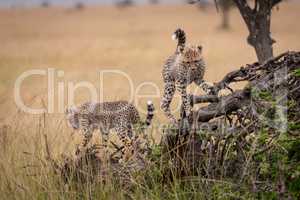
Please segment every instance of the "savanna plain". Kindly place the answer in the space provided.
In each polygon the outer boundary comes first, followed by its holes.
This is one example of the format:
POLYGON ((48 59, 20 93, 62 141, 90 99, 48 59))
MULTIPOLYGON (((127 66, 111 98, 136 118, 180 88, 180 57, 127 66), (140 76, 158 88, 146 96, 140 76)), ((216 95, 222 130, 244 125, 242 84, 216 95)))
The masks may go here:
MULTIPOLYGON (((45 145, 43 135, 47 135, 53 156, 58 159, 61 154, 72 155, 75 146, 81 141, 81 136, 73 132, 64 119, 64 111, 68 104, 68 84, 84 83, 91 85, 96 89, 98 98, 104 101, 127 100, 135 102, 144 119, 147 100, 152 100, 156 108, 154 124, 168 123, 159 107, 163 86, 161 72, 165 59, 174 52, 176 44, 171 38, 172 33, 178 26, 186 30, 188 43, 203 45, 203 55, 207 66, 205 80, 211 82, 219 81, 225 74, 245 64, 256 62, 256 56, 253 48, 246 43, 248 31, 237 10, 233 9, 230 14, 230 29, 226 31, 220 29, 221 16, 213 6, 203 11, 192 5, 156 5, 154 6, 135 6, 121 9, 111 6, 85 7, 81 10, 61 7, 0 9, 0 123, 1 127, 0 138, 0 199, 74 199, 86 198, 85 194, 90 194, 91 186, 87 188, 80 197, 75 189, 66 189, 44 164, 45 145), (54 69, 54 95, 52 100, 53 112, 44 114, 28 114, 15 104, 15 83, 22 73, 32 70, 43 70, 47 75, 34 75, 25 79, 19 89, 22 100, 26 106, 33 108, 47 108, 49 103, 48 94, 48 68, 54 69), (115 70, 119 73, 106 73, 101 80, 99 73, 104 70, 115 70)), ((299 20, 300 16, 300 3, 281 3, 278 8, 273 10, 272 25, 272 35, 277 42, 274 46, 275 55, 288 50, 300 50, 299 38, 300 34, 299 20)), ((98 193, 99 199, 122 199, 125 195, 106 185, 98 193)), ((78 104, 90 100, 91 94, 84 86, 74 92, 74 103, 78 104)), ((161 133, 157 128, 151 134, 157 144, 161 137, 161 133)), ((159 199, 158 191, 145 195, 144 199, 159 199)), ((202 93, 193 84, 189 90, 202 93)), ((132 199, 140 199, 143 195, 141 191, 132 199)), ((174 110, 180 98, 176 97, 173 106, 174 110)), ((99 137, 95 135, 94 142, 98 141, 99 137)), ((181 198, 174 193, 175 200, 181 198)))

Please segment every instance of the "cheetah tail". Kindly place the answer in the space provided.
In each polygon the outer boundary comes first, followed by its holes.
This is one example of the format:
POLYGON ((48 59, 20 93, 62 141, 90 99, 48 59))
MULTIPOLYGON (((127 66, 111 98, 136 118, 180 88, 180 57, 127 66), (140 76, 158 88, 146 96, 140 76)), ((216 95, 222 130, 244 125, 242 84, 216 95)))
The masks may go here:
POLYGON ((177 52, 179 50, 183 50, 185 46, 186 42, 186 35, 184 31, 182 29, 178 28, 173 34, 172 37, 173 40, 178 40, 177 48, 177 52))
POLYGON ((147 116, 145 122, 146 126, 150 126, 154 115, 154 111, 155 109, 153 104, 152 101, 148 101, 147 104, 147 116))

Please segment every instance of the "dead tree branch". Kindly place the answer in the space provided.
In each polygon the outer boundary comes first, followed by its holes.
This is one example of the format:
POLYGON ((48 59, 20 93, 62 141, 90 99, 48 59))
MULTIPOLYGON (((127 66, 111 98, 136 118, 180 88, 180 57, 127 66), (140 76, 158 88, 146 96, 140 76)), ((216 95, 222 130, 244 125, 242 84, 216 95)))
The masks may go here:
MULTIPOLYGON (((231 83, 242 81, 248 81, 249 85, 242 90, 238 90, 229 95, 223 96, 219 98, 216 96, 212 95, 196 96, 192 96, 194 104, 198 103, 209 102, 213 102, 207 106, 201 108, 193 113, 193 119, 199 122, 206 122, 212 119, 220 116, 229 114, 234 111, 236 111, 244 106, 249 105, 251 98, 251 88, 256 87, 263 87, 259 85, 262 85, 269 88, 271 83, 274 87, 274 73, 278 72, 281 68, 282 69, 286 70, 286 78, 290 78, 292 80, 290 76, 294 71, 294 70, 299 68, 300 64, 300 52, 286 52, 274 58, 268 60, 262 64, 256 63, 249 65, 242 66, 239 70, 236 70, 227 74, 221 81, 215 84, 214 89, 214 93, 218 94, 220 90, 228 88, 231 83)), ((289 89, 295 93, 290 87, 289 89)), ((293 77, 294 80, 298 78, 293 77)))

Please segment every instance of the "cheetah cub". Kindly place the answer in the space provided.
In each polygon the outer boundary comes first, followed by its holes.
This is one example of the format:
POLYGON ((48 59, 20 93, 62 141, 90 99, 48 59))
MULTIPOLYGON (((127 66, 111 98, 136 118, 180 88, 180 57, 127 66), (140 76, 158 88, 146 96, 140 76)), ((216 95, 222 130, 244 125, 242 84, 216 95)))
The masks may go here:
POLYGON ((109 130, 114 129, 117 133, 124 146, 128 144, 125 143, 132 138, 132 125, 139 123, 146 126, 146 127, 150 126, 151 122, 153 118, 154 107, 152 102, 148 100, 147 107, 147 116, 144 122, 141 121, 139 114, 135 106, 130 103, 126 101, 117 101, 113 102, 95 103, 89 102, 85 103, 78 107, 72 107, 65 110, 66 117, 69 123, 73 129, 79 129, 83 132, 84 140, 82 146, 86 147, 92 137, 94 129, 99 129, 102 135, 103 143, 106 148, 109 135, 109 130))
POLYGON ((188 85, 193 82, 202 87, 207 93, 210 87, 210 86, 202 80, 205 72, 205 64, 202 55, 202 46, 192 45, 186 45, 186 36, 185 32, 181 29, 177 29, 172 36, 172 40, 173 39, 178 41, 177 47, 175 53, 168 58, 165 63, 162 72, 163 80, 165 85, 164 90, 163 97, 161 103, 161 108, 167 117, 171 122, 175 123, 177 122, 175 116, 171 114, 170 105, 176 89, 180 93, 182 100, 184 111, 188 117, 191 111, 191 107, 187 93, 186 89, 188 85))

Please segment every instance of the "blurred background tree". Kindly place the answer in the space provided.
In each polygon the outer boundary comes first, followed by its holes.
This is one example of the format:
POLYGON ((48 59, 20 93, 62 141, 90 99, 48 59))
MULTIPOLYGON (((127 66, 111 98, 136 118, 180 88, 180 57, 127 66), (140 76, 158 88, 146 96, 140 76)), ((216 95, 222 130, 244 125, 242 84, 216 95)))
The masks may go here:
POLYGON ((82 2, 77 2, 75 5, 75 9, 78 10, 83 10, 85 8, 85 4, 82 2))
POLYGON ((222 19, 221 25, 220 28, 224 30, 226 30, 230 28, 229 18, 229 14, 230 10, 234 5, 233 1, 231 0, 219 0, 219 5, 221 13, 222 19))
POLYGON ((41 7, 46 8, 50 7, 50 3, 48 1, 44 1, 41 3, 41 7))
POLYGON ((152 4, 158 4, 159 2, 159 0, 149 0, 149 3, 152 4))
POLYGON ((120 8, 122 8, 129 7, 134 5, 134 2, 131 0, 122 0, 117 2, 116 1, 116 6, 120 8))

